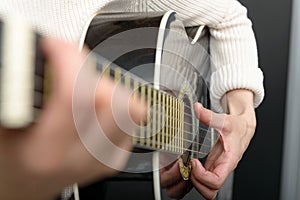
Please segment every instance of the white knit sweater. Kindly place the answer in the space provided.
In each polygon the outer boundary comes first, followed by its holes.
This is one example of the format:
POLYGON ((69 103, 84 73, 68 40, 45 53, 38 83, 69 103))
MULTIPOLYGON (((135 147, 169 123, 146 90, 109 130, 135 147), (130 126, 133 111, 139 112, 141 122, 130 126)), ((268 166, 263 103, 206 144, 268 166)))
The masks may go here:
POLYGON ((211 60, 213 64, 210 89, 213 108, 218 111, 222 111, 221 99, 226 92, 235 89, 242 88, 252 90, 255 95, 254 103, 256 108, 262 101, 264 96, 263 79, 263 75, 258 66, 258 60, 256 43, 251 22, 247 17, 247 11, 237 0, 131 0, 1 0, 0 9, 0 15, 5 18, 9 14, 16 14, 20 15, 27 20, 40 32, 45 35, 52 35, 68 41, 78 42, 84 26, 89 18, 95 11, 100 10, 104 12, 116 11, 123 12, 129 12, 162 11, 173 10, 177 12, 183 20, 186 26, 204 25, 208 26, 211 34, 210 44, 211 60))

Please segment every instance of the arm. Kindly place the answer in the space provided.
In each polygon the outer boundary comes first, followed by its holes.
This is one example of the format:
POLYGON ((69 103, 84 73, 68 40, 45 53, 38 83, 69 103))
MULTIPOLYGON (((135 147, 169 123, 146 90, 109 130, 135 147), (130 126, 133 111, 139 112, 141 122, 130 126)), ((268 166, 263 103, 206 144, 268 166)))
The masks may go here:
POLYGON ((198 191, 207 199, 213 199, 229 174, 235 169, 247 148, 254 134, 256 125, 256 120, 253 102, 253 92, 246 90, 233 90, 226 94, 227 105, 229 110, 229 114, 224 114, 220 115, 202 107, 203 106, 196 105, 196 111, 200 120, 204 123, 213 127, 220 133, 220 139, 210 153, 204 166, 199 161, 195 159, 191 161, 193 168, 191 178, 193 184, 198 191))
POLYGON ((247 16, 247 9, 238 2, 233 0, 234 1, 229 1, 229 5, 227 10, 224 15, 223 19, 219 23, 210 26, 211 40, 210 45, 211 49, 212 71, 210 92, 211 92, 212 107, 219 112, 223 112, 225 111, 221 101, 225 94, 236 89, 244 89, 252 91, 254 95, 253 102, 256 108, 262 101, 264 96, 263 77, 262 72, 258 66, 258 56, 256 42, 251 22, 247 16))
POLYGON ((251 22, 247 16, 247 9, 236 0, 188 0, 186 1, 176 0, 170 1, 153 1, 149 2, 149 10, 160 11, 172 10, 176 11, 183 21, 185 26, 195 26, 204 25, 208 27, 210 32, 210 49, 212 73, 211 80, 211 86, 210 90, 213 109, 219 112, 224 112, 221 102, 222 97, 229 91, 241 88, 251 90, 254 94, 254 106, 257 107, 262 101, 264 96, 263 79, 263 75, 258 66, 258 61, 256 41, 251 22))
POLYGON ((214 199, 217 193, 230 173, 235 169, 248 146, 255 132, 256 122, 255 112, 253 104, 253 93, 248 90, 232 90, 223 97, 229 110, 229 114, 219 114, 205 108, 201 104, 197 103, 195 105, 195 109, 197 116, 201 122, 216 129, 220 133, 220 138, 211 151, 204 166, 196 159, 191 160, 192 167, 191 182, 183 180, 180 174, 178 164, 177 162, 170 166, 161 170, 161 183, 163 188, 165 188, 168 195, 173 198, 182 198, 193 186, 207 199, 214 199))
MULTIPOLYGON (((117 172, 115 167, 96 159, 89 151, 89 147, 84 146, 76 129, 76 123, 73 118, 72 102, 73 90, 77 75, 80 69, 87 52, 79 53, 76 47, 57 40, 48 39, 43 42, 43 49, 49 61, 51 70, 53 77, 53 91, 44 108, 39 118, 37 123, 25 130, 5 130, 0 127, 0 199, 52 199, 59 194, 64 187, 73 183, 86 184, 94 180, 111 176, 117 172)), ((114 120, 111 105, 115 85, 109 78, 101 78, 98 86, 95 92, 95 109, 99 123, 105 121, 105 125, 102 126, 104 134, 118 147, 125 150, 130 150, 132 146, 130 136, 119 129, 114 120)), ((136 123, 145 113, 144 105, 139 100, 124 93, 122 99, 130 98, 129 105, 124 101, 124 106, 128 108, 132 118, 136 123)), ((115 149, 110 149, 104 148, 108 145, 103 141, 97 141, 93 143, 99 147, 99 151, 110 152, 111 157, 107 161, 113 162, 117 160, 118 167, 121 168, 127 160, 129 153, 125 153, 116 157, 115 149)), ((89 101, 83 96, 81 96, 79 110, 84 115, 86 115, 86 108, 89 101)), ((86 135, 91 128, 88 120, 84 122, 88 125, 86 135)), ((118 115, 125 115, 128 113, 119 112, 118 115)), ((85 116, 84 120, 90 119, 90 116, 85 116)))
POLYGON ((191 178, 191 182, 182 180, 177 163, 161 170, 161 182, 162 186, 170 197, 177 198, 182 198, 193 186, 207 199, 213 199, 231 171, 235 169, 248 146, 254 134, 256 125, 255 108, 260 104, 264 96, 263 79, 262 73, 258 66, 257 48, 251 22, 247 17, 246 9, 237 1, 232 0, 222 1, 215 1, 214 5, 208 1, 198 0, 199 6, 194 8, 189 8, 192 12, 178 11, 183 13, 182 17, 186 19, 186 24, 191 26, 199 24, 204 24, 208 26, 211 34, 211 40, 210 40, 212 68, 211 86, 210 90, 213 109, 220 113, 227 111, 228 114, 218 114, 210 110, 204 108, 198 104, 195 105, 195 109, 201 122, 211 126, 219 131, 221 137, 210 153, 204 167, 199 161, 195 159, 191 161, 193 168, 191 178), (213 12, 203 12, 205 9, 213 12))

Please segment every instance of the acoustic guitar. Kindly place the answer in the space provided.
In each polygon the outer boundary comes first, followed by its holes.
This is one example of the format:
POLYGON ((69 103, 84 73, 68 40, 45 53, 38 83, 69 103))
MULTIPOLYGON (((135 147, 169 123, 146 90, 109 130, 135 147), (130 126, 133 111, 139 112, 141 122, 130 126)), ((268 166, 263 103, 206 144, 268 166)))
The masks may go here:
MULTIPOLYGON (((203 27, 192 27, 186 28, 175 12, 171 11, 164 13, 96 13, 87 24, 80 40, 80 49, 86 44, 91 51, 92 58, 88 60, 99 74, 109 76, 117 83, 123 86, 145 101, 148 107, 148 117, 146 121, 141 122, 138 131, 134 133, 133 142, 135 146, 132 155, 124 171, 117 177, 126 179, 144 177, 153 173, 155 198, 160 200, 159 179, 159 168, 179 159, 180 169, 183 179, 188 179, 191 167, 188 161, 192 158, 204 159, 219 138, 213 129, 200 123, 195 114, 193 107, 195 102, 201 102, 205 107, 210 108, 209 91, 210 61, 209 56, 209 42, 208 31, 203 27)), ((13 23, 0 21, 0 125, 7 128, 23 128, 33 123, 41 109, 48 89, 47 82, 48 78, 45 74, 45 61, 39 47, 39 35, 34 33, 31 29, 22 23, 15 22, 13 23), (25 33, 20 37, 19 32, 25 33), (31 49, 36 49, 32 54, 31 49)))
POLYGON ((210 66, 209 49, 209 38, 207 29, 201 26, 185 28, 182 22, 175 12, 171 11, 163 13, 96 13, 88 23, 81 37, 80 46, 87 45, 96 57, 94 66, 98 71, 111 77, 118 83, 131 90, 147 103, 149 112, 147 122, 141 122, 140 127, 133 137, 134 149, 133 154, 123 172, 113 179, 117 180, 128 179, 153 179, 155 199, 160 199, 159 180, 159 168, 179 159, 180 169, 183 179, 188 180, 191 168, 189 161, 192 157, 204 160, 219 137, 213 129, 200 123, 196 116, 193 108, 194 102, 201 102, 205 107, 210 108, 209 89, 210 66))

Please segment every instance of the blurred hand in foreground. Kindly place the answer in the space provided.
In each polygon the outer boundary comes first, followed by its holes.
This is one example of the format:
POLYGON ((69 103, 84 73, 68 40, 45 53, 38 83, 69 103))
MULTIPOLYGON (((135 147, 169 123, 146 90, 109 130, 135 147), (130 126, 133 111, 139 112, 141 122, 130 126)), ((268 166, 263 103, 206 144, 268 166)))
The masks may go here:
MULTIPOLYGON (((85 147, 79 137, 74 120, 72 106, 74 88, 77 76, 87 55, 87 49, 80 53, 77 47, 55 39, 43 39, 42 44, 43 50, 49 63, 49 67, 52 75, 52 92, 43 109, 36 123, 24 130, 7 130, 0 127, 0 199, 52 199, 61 192, 64 187, 75 182, 82 184, 86 184, 92 181, 111 176, 117 172, 115 169, 123 168, 130 153, 119 154, 114 148, 107 149, 106 141, 95 141, 98 150, 104 152, 109 155, 105 163, 99 162, 89 151, 89 146, 85 147), (110 161, 118 166, 109 166, 110 161)), ((120 129, 114 119, 115 114, 120 115, 128 116, 128 110, 131 118, 134 123, 128 126, 133 128, 146 114, 146 107, 140 100, 132 95, 128 92, 124 92, 118 95, 120 103, 125 107, 118 112, 113 114, 111 102, 115 91, 116 85, 113 81, 106 77, 102 77, 94 90, 94 107, 97 118, 105 136, 110 139, 113 145, 123 150, 130 150, 132 147, 131 140, 131 136, 120 129)), ((86 115, 84 109, 90 101, 82 95, 78 101, 80 110, 75 111, 86 115)), ((86 123, 87 135, 90 129, 89 121, 93 116, 86 116, 81 119, 87 121, 78 123, 86 123)))

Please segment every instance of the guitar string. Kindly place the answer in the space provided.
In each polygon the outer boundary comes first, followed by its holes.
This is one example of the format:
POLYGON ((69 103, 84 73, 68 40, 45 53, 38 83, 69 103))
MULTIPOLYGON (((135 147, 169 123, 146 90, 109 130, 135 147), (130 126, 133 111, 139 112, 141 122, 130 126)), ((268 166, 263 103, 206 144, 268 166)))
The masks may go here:
MULTIPOLYGON (((212 138, 212 134, 211 134, 207 136, 203 136, 198 134, 195 138, 194 140, 191 140, 186 138, 178 137, 178 134, 177 134, 174 136, 167 134, 169 135, 155 135, 156 138, 158 136, 171 139, 172 137, 172 139, 176 139, 177 141, 184 140, 190 143, 191 143, 199 145, 201 145, 205 143, 211 143, 212 141, 211 136, 212 138), (203 141, 201 142, 203 143, 198 142, 196 143, 195 140, 196 139, 203 141)), ((149 138, 146 138, 136 137, 136 140, 150 140, 152 139, 153 141, 153 137, 149 138)), ((218 138, 218 137, 219 136, 215 137, 218 138)))
MULTIPOLYGON (((164 128, 174 129, 178 131, 181 131, 181 129, 180 129, 176 126, 164 125, 163 127, 162 125, 160 130, 162 130, 164 128)), ((210 127, 206 128, 201 127, 197 127, 197 130, 207 131, 208 133, 212 132, 209 130, 213 128, 210 127)), ((183 124, 187 126, 186 127, 190 128, 194 125, 188 122, 184 122, 183 124)), ((149 125, 148 124, 146 125, 141 124, 140 126, 144 128, 148 127, 149 125)), ((189 132, 186 133, 193 135, 195 133, 189 132)), ((152 126, 153 124, 153 123, 149 126, 154 127, 152 126)))
MULTIPOLYGON (((154 147, 150 146, 150 147, 155 149, 164 150, 176 153, 176 152, 178 153, 182 153, 188 151, 186 152, 199 153, 205 154, 209 153, 213 146, 209 145, 209 146, 207 145, 203 147, 207 147, 205 148, 202 147, 204 146, 201 146, 199 151, 192 149, 188 148, 184 148, 180 147, 170 144, 165 144, 164 147, 164 149, 158 147, 154 147), (204 151, 205 150, 207 151, 204 151)), ((136 143, 143 146, 145 146, 139 143, 136 143)), ((191 146, 190 144, 189 148, 191 146)), ((156 142, 155 144, 157 144, 156 142)), ((159 146, 161 146, 160 144, 159 146)), ((151 144, 152 146, 152 143, 151 144)))
MULTIPOLYGON (((119 82, 126 77, 128 77, 130 82, 134 82, 137 81, 138 85, 137 89, 138 88, 145 87, 146 90, 148 86, 149 87, 150 87, 152 91, 155 90, 159 93, 164 94, 170 98, 174 98, 172 99, 177 101, 181 100, 177 97, 170 94, 166 91, 160 90, 155 89, 152 85, 139 77, 119 67, 115 67, 109 66, 110 67, 105 67, 105 70, 109 70, 112 75, 113 79, 116 71, 116 69, 121 71, 121 77, 119 80, 115 80, 115 82, 119 82), (125 74, 127 75, 124 75, 125 74)), ((102 66, 103 66, 103 60, 97 59, 95 59, 96 63, 97 69, 99 69, 99 65, 102 66), (99 63, 100 62, 102 63, 99 63)), ((185 107, 190 108, 191 110, 191 107, 189 105, 185 104, 185 107)), ((101 71, 103 71, 103 67, 100 67, 101 71)), ((150 100, 152 100, 153 99, 151 95, 150 100)), ((147 94, 145 94, 145 97, 147 97, 147 94)), ((131 88, 129 89, 133 89, 135 88, 131 88)))
MULTIPOLYGON (((163 94, 161 95, 165 95, 171 99, 177 101, 179 103, 183 103, 183 101, 177 97, 170 94, 165 91, 158 90, 153 87, 154 86, 148 83, 144 83, 138 82, 138 88, 142 88, 139 86, 142 85, 145 87, 146 90, 149 86, 153 92, 154 89, 157 92, 163 94)), ((149 103, 153 102, 153 95, 152 97, 151 95, 149 100, 148 94, 145 94, 145 99, 152 101, 149 103)), ((130 82, 134 82, 136 79, 140 79, 137 76, 135 80, 134 78, 127 75, 130 80, 130 82)), ((184 104, 184 107, 190 109, 191 109, 191 106, 187 105, 189 104, 184 104)), ((114 71, 110 71, 114 73, 115 71, 115 69, 111 68, 108 69, 114 71)), ((124 70, 120 68, 121 72, 129 73, 124 70)), ((120 80, 115 80, 115 82, 120 82, 120 80)), ((124 78, 125 78, 125 76, 121 77, 124 78)), ((158 100, 157 96, 156 99, 157 100, 158 100)), ((169 106, 168 106, 169 108, 171 107, 169 106)), ((134 88, 129 88, 132 89, 134 88)), ((140 81, 142 80, 138 80, 140 81)), ((166 107, 165 105, 164 107, 166 107)), ((176 108, 175 110, 177 110, 176 108)))
MULTIPOLYGON (((183 104, 184 108, 189 108, 187 109, 192 110, 190 105, 188 104, 184 104, 185 103, 178 98, 166 92, 163 93, 163 92, 154 88, 152 87, 154 86, 147 84, 145 85, 145 89, 147 89, 147 87, 151 87, 152 92, 154 90, 159 93, 164 94, 168 97, 170 101, 171 99, 176 102, 180 104, 180 103, 184 103, 183 104)), ((173 105, 173 107, 170 106, 172 105, 162 105, 161 107, 166 109, 166 108, 170 110, 171 109, 176 112, 181 111, 173 105)), ((144 98, 145 98, 147 102, 150 100, 150 103, 153 107, 153 100, 154 99, 151 95, 150 98, 149 100, 149 98, 147 93, 146 93, 144 98)), ((184 115, 188 117, 194 117, 188 112, 184 111, 184 115)), ((131 82, 135 80, 133 78, 129 76, 130 82, 131 82)), ((115 70, 111 68, 110 69, 114 70, 111 72, 115 72, 115 70)), ((158 101, 158 99, 156 96, 156 101, 158 101)), ((139 86, 140 85, 142 84, 138 82, 139 86)), ((123 70, 121 69, 121 71, 125 71, 123 70)), ((162 102, 163 101, 159 102, 162 103, 162 102)), ((179 112, 179 113, 183 114, 180 112, 179 112)), ((160 105, 162 104, 157 104, 160 105)))
MULTIPOLYGON (((171 120, 174 120, 171 122, 177 122, 177 123, 182 121, 178 119, 181 117, 175 117, 170 115, 166 115, 165 118, 166 120, 165 121, 171 120)), ((186 125, 193 125, 191 123, 187 122, 185 121, 187 120, 183 120, 183 123, 186 125)), ((191 115, 188 113, 183 113, 189 116, 187 117, 191 117, 192 119, 192 115, 191 115)), ((164 120, 161 119, 161 122, 163 122, 164 120)))
MULTIPOLYGON (((205 143, 201 143, 194 141, 190 142, 192 141, 185 139, 181 140, 184 142, 188 142, 188 146, 194 145, 201 146, 201 148, 204 147, 212 148, 210 147, 212 146, 205 143)), ((173 144, 163 143, 167 145, 171 145, 173 144)), ((159 142, 155 141, 153 142, 156 144, 159 142)), ((211 144, 211 142, 208 143, 211 144)))
MULTIPOLYGON (((187 109, 192 110, 192 108, 189 104, 185 104, 182 100, 169 94, 168 95, 169 97, 174 98, 173 101, 174 99, 177 103, 182 104, 183 104, 184 108, 189 108, 187 109)), ((161 107, 166 108, 170 109, 169 110, 171 109, 177 111, 181 111, 173 106, 172 108, 170 105, 167 106, 165 101, 165 105, 158 104, 157 100, 156 102, 156 105, 161 105, 161 107)), ((150 103, 153 103, 153 99, 149 100, 151 101, 150 103)), ((157 92, 160 92, 158 89, 157 92)), ((162 103, 161 101, 160 103, 162 103)), ((154 104, 150 104, 152 105, 154 104)))
MULTIPOLYGON (((172 122, 176 124, 177 123, 182 121, 177 118, 169 115, 165 117, 166 119, 166 121, 174 120, 172 122)), ((183 121, 183 125, 192 127, 194 125, 190 123, 188 123, 190 122, 183 121)), ((208 131, 209 128, 205 129, 200 127, 200 130, 203 130, 208 131)), ((171 126, 167 126, 167 128, 170 128, 170 127, 171 126)), ((171 128, 175 128, 176 127, 171 127, 171 128)), ((194 133, 190 133, 188 134, 192 134, 194 133)), ((190 114, 189 116, 191 116, 190 114)), ((161 121, 163 121, 162 119, 161 121)), ((178 128, 177 129, 178 131, 178 128)))
MULTIPOLYGON (((209 148, 212 146, 205 144, 203 141, 202 143, 200 142, 193 141, 186 139, 179 138, 177 137, 178 138, 173 138, 171 139, 175 142, 176 140, 175 139, 179 139, 183 142, 188 142, 190 146, 191 145, 197 145, 202 147, 200 148, 205 147, 209 147, 209 148)), ((156 141, 154 141, 150 139, 149 138, 150 143, 150 147, 153 143, 157 145, 158 144, 170 145, 171 144, 168 144, 173 142, 171 141, 168 143, 159 142, 155 140, 156 141)), ((174 146, 176 145, 172 146, 172 147, 176 147, 174 146)), ((139 142, 139 140, 136 141, 139 142)), ((179 140, 177 140, 178 143, 179 140)), ((210 141, 209 143, 211 143, 210 141)))
MULTIPOLYGON (((156 136, 167 137, 171 140, 176 141, 176 140, 178 141, 182 140, 183 141, 188 142, 192 144, 202 145, 206 145, 204 143, 206 142, 211 143, 211 135, 207 137, 201 135, 201 134, 194 138, 202 139, 203 139, 203 142, 202 143, 198 142, 194 141, 196 140, 191 140, 186 138, 178 137, 179 134, 174 134, 176 135, 167 134, 169 135, 154 135, 156 136), (199 137, 200 135, 200 138, 199 137)), ((142 138, 145 140, 150 140, 148 141, 153 142, 153 137, 149 137, 151 138, 142 138)), ((138 139, 142 140, 141 139, 140 137, 136 137, 137 141, 138 139)), ((166 144, 168 143, 163 143, 166 144)))
MULTIPOLYGON (((208 138, 204 136, 197 134, 195 134, 186 130, 185 130, 181 133, 183 133, 187 135, 192 137, 196 135, 200 136, 200 138, 205 138, 210 141, 210 138, 208 138)), ((177 131, 175 135, 179 135, 179 131, 182 131, 177 128, 172 127, 168 126, 167 126, 163 128, 175 129, 175 132, 177 129, 177 131)), ((211 131, 207 130, 209 129, 201 128, 201 127, 196 130, 199 130, 206 131, 207 134, 211 134, 215 132, 211 131)), ((170 135, 168 132, 168 136, 160 134, 160 136, 168 137, 170 135)), ((159 131, 157 134, 153 134, 152 136, 159 135, 159 131)), ((146 131, 148 130, 145 130, 144 135, 148 134, 147 133, 146 131)), ((153 132, 151 131, 152 129, 150 128, 150 132, 153 132)))
MULTIPOLYGON (((161 113, 167 113, 165 112, 158 112, 160 113, 156 113, 156 115, 159 114, 162 116, 166 116, 165 117, 166 118, 170 119, 169 118, 173 119, 178 120, 178 116, 177 118, 170 115, 167 116, 168 115, 164 115, 161 113)), ((183 114, 184 114, 185 117, 188 117, 193 118, 193 115, 189 112, 184 111, 183 113, 181 112, 178 113, 183 114)), ((169 111, 172 110, 176 112, 180 111, 180 110, 175 108, 175 110, 172 106, 172 109, 170 105, 169 107, 168 105, 169 111)), ((165 105, 164 107, 166 107, 165 105)))
MULTIPOLYGON (((167 93, 164 94, 169 97, 169 101, 167 97, 167 104, 172 102, 170 101, 173 100, 173 104, 180 103, 178 104, 182 103, 179 99, 167 93)), ((173 109, 173 113, 174 112, 182 111, 176 108, 174 110, 174 105, 173 107, 170 105, 166 106, 166 105, 161 106, 166 109, 173 109)), ((179 121, 176 117, 172 116, 167 116, 167 119, 172 120, 174 120, 170 123, 174 123, 179 121), (177 121, 174 121, 175 120, 177 121)), ((185 139, 182 140, 188 141, 193 143, 191 144, 199 144, 203 145, 205 144, 197 143, 194 141, 189 140, 185 139)), ((191 109, 191 108, 188 104, 184 104, 184 111, 186 108, 191 109)), ((185 117, 187 116, 191 117, 193 116, 185 111, 184 112, 185 117)), ((148 85, 145 86, 145 89, 147 89, 147 87, 151 87, 151 90, 155 90, 152 86, 148 84, 148 85)), ((153 103, 153 99, 151 95, 150 98, 150 103, 153 103)), ((193 125, 184 121, 184 123, 182 124, 189 125, 193 125)), ((130 77, 129 76, 130 82, 134 81, 134 79, 130 77)), ((184 131, 184 133, 189 134, 195 135, 192 133, 184 131)), ((148 98, 147 102, 148 100, 149 102, 149 98, 147 94, 146 94, 144 98, 148 98)), ((204 141, 206 139, 210 141, 211 140, 206 138, 208 137, 204 137, 204 141)), ((156 90, 158 93, 162 93, 158 90, 156 90)), ((115 71, 116 70, 111 71, 114 73, 115 71)), ((141 83, 138 83, 138 85, 141 85, 141 83)), ((156 98, 154 99, 158 101, 158 99, 156 98)), ((205 131, 209 131, 207 130, 205 129, 205 131)), ((183 114, 180 112, 179 112, 179 113, 183 114)), ((202 137, 202 135, 199 136, 202 137)), ((167 136, 162 136, 165 137, 167 136)), ((160 103, 162 103, 161 101, 160 103)), ((181 137, 180 139, 182 139, 181 137)), ((152 142, 151 140, 150 142, 152 142)), ((173 138, 174 140, 174 137, 173 138)))
MULTIPOLYGON (((161 129, 160 130, 164 129, 162 128, 175 129, 175 131, 179 132, 182 130, 180 129, 176 126, 173 126, 168 125, 161 127, 161 129)), ((196 129, 199 130, 206 131, 207 133, 211 133, 211 131, 209 131, 209 128, 205 128, 199 127, 196 129)), ((186 122, 182 123, 187 126, 191 127, 194 126, 190 123, 186 122)), ((191 132, 188 132, 188 131, 184 129, 184 133, 190 135, 195 135, 191 132)), ((142 127, 146 128, 145 129, 150 125, 147 125, 142 127)), ((150 124, 151 128, 152 128, 153 123, 150 124)))
POLYGON ((174 153, 181 153, 181 154, 185 152, 196 153, 194 154, 198 154, 202 155, 201 154, 205 156, 210 152, 212 147, 210 146, 208 150, 206 151, 201 150, 199 151, 187 148, 181 148, 174 146, 168 145, 168 143, 165 147, 165 149, 158 149, 164 151, 164 150, 174 153), (176 151, 168 150, 169 149, 167 148, 172 149, 172 147, 176 147, 173 149, 178 150, 180 151, 176 151))
MULTIPOLYGON (((192 144, 189 145, 189 147, 182 147, 176 146, 172 144, 164 144, 164 146, 161 145, 163 144, 160 144, 156 142, 154 144, 158 146, 155 147, 151 146, 152 144, 151 142, 149 147, 162 150, 166 149, 166 150, 170 149, 174 149, 175 151, 173 152, 176 152, 176 150, 180 150, 180 152, 184 151, 188 151, 192 149, 188 148, 192 146, 192 144)), ((207 150, 209 150, 214 146, 210 145, 204 145, 206 146, 202 146, 198 149, 207 150)), ((143 146, 146 146, 140 143, 136 143, 143 146)), ((196 150, 193 151, 197 152, 196 150)), ((173 150, 168 150, 171 151, 173 150)), ((200 151, 201 153, 201 150, 200 151)))
MULTIPOLYGON (((167 143, 164 144, 165 148, 173 149, 173 151, 176 149, 182 152, 186 151, 192 153, 200 155, 203 154, 204 156, 208 154, 212 147, 211 145, 206 145, 203 143, 196 142, 191 140, 183 139, 191 143, 190 146, 195 146, 193 145, 201 146, 200 149, 206 148, 208 149, 207 152, 194 150, 193 149, 189 149, 178 147, 178 145, 167 144, 167 143)), ((173 109, 173 112, 177 112, 180 110, 170 106, 162 105, 163 108, 173 109)), ((169 98, 173 98, 173 105, 174 103, 174 102, 179 103, 183 103, 178 99, 176 99, 176 97, 169 95, 168 94, 169 98)), ((192 119, 192 115, 188 112, 184 111, 185 118, 186 117, 191 117, 192 119)), ((191 109, 191 107, 186 104, 184 104, 184 110, 187 109, 191 109)), ((175 122, 180 121, 176 118, 171 116, 167 117, 173 120, 177 120, 175 122)), ((158 146, 160 144, 157 142, 155 142, 154 145, 158 146)), ((190 123, 184 122, 185 125, 191 125, 190 123)), ((154 142, 150 141, 150 145, 153 146, 153 143, 154 142)), ((211 140, 206 137, 204 140, 211 140)), ((153 98, 149 97, 151 98, 151 102, 153 102, 153 98)), ((189 133, 187 134, 191 134, 193 133, 189 133)), ((200 137, 204 137, 202 136, 200 135, 200 137)), ((155 91, 159 92, 158 90, 155 91)), ((183 114, 180 112, 179 112, 179 113, 183 114)), ((145 96, 144 98, 146 98, 145 96)), ((161 101, 160 103, 162 103, 161 101)))
MULTIPOLYGON (((173 149, 173 150, 183 152, 184 151, 190 151, 192 150, 187 150, 187 148, 178 147, 178 145, 176 145, 165 143, 159 142, 155 140, 156 141, 149 139, 150 144, 148 145, 153 146, 153 144, 159 147, 163 147, 167 149, 173 149)), ((194 148, 193 145, 197 144, 197 147, 202 146, 199 148, 203 150, 204 149, 208 151, 204 153, 207 154, 209 152, 213 145, 210 141, 209 144, 211 145, 208 145, 204 144, 204 141, 201 143, 198 142, 185 139, 182 139, 189 142, 190 144, 188 145, 193 147, 191 148, 194 148)), ((201 150, 199 151, 193 150, 192 153, 201 153, 201 150)), ((177 141, 173 139, 173 143, 179 142, 177 139, 177 141)), ((171 150, 169 150, 169 151, 173 151, 171 150)), ((181 139, 183 138, 178 138, 181 139)), ((217 137, 216 140, 217 142, 217 137)), ((170 143, 172 143, 171 141, 170 143)))

